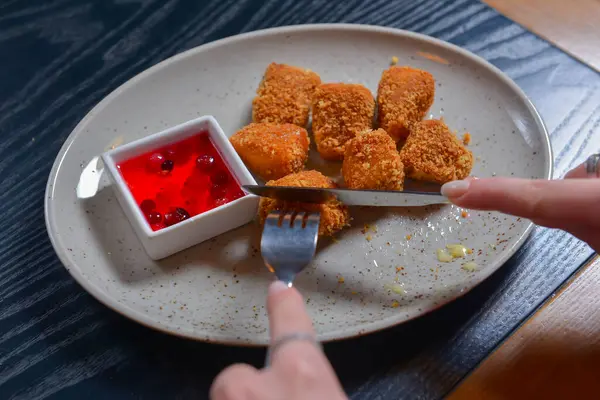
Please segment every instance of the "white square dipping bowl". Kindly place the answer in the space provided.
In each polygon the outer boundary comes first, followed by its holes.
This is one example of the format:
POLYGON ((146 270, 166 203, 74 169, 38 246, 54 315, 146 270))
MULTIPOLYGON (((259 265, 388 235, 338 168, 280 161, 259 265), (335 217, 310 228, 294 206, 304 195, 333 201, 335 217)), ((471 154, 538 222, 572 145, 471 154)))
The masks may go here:
POLYGON ((117 167, 119 163, 142 154, 180 141, 200 133, 206 131, 232 174, 240 185, 256 185, 255 181, 243 163, 214 117, 204 116, 116 148, 103 154, 102 158, 113 184, 114 190, 119 203, 147 253, 154 261, 163 258, 248 223, 254 219, 258 205, 258 197, 250 194, 190 218, 174 225, 155 231, 151 228, 117 167))

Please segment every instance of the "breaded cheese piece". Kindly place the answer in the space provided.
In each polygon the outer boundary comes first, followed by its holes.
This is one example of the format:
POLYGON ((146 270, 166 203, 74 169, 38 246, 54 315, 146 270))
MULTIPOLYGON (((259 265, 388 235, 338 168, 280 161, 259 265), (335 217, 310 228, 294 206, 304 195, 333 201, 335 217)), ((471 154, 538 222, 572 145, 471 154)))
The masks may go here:
POLYGON ((309 140, 307 130, 294 124, 251 123, 237 132, 231 137, 230 141, 238 154, 247 167, 264 179, 268 180, 281 178, 289 174, 303 170, 308 157, 309 147, 309 140))
POLYGON ((372 128, 375 106, 375 101, 370 91, 361 84, 335 83, 329 83, 318 86, 313 97, 312 116, 312 128, 317 149, 323 158, 327 160, 339 160, 343 158, 346 142, 364 130, 372 128))
POLYGON ((307 126, 312 97, 316 88, 321 82, 319 75, 309 70, 284 64, 271 63, 267 68, 253 101, 253 110, 252 117, 254 122, 289 123, 303 127, 307 126))
POLYGON ((441 184, 455 180, 460 180, 469 176, 473 165, 473 155, 455 135, 449 129, 442 120, 424 120, 414 125, 408 138, 400 153, 407 177, 418 180, 436 182, 441 184))
POLYGON ((406 139, 412 126, 423 119, 433 102, 435 93, 435 82, 433 77, 429 72, 404 66, 392 66, 383 72, 379 84, 377 98, 379 127, 383 129, 397 142, 402 139, 406 139))
MULTIPOLYGON (((348 208, 336 200, 331 200, 323 204, 313 204, 294 202, 289 202, 263 197, 259 201, 259 219, 262 225, 266 218, 271 211, 278 210, 293 210, 315 212, 321 212, 319 231, 319 236, 331 236, 336 232, 349 225, 350 219, 348 208)), ((303 187, 336 188, 335 183, 329 178, 317 171, 312 170, 308 170, 289 175, 277 180, 267 182, 267 186, 288 186, 303 187)))
POLYGON ((346 144, 345 154, 342 169, 343 176, 346 187, 353 189, 396 190, 403 191, 404 175, 404 167, 394 141, 383 129, 369 130, 361 133, 346 144))

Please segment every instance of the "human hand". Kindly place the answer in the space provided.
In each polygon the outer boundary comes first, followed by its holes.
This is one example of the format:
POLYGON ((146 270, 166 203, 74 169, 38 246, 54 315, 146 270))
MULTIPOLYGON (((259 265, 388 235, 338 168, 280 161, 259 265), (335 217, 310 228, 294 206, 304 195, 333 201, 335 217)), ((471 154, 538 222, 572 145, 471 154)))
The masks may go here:
POLYGON ((331 365, 316 342, 304 339, 282 340, 296 334, 302 334, 306 337, 315 337, 312 322, 306 311, 302 297, 295 288, 289 288, 282 282, 276 281, 268 288, 267 309, 269 317, 272 352, 270 365, 260 370, 245 364, 232 365, 220 373, 213 383, 210 393, 211 400, 295 400, 314 399, 338 400, 347 399, 331 365))
POLYGON ((568 173, 563 180, 537 180, 502 178, 489 178, 479 179, 475 178, 447 183, 442 188, 442 192, 454 204, 461 207, 480 210, 493 210, 529 219, 538 225, 565 230, 587 243, 596 251, 600 251, 600 180, 589 176, 584 163, 568 173))

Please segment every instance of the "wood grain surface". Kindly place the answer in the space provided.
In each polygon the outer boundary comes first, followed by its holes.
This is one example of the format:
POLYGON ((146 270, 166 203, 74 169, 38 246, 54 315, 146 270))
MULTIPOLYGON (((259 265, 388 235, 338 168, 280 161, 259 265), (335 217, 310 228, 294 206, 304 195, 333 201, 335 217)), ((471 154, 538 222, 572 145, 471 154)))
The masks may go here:
POLYGON ((447 400, 480 399, 531 399, 535 398, 554 399, 596 399, 600 390, 600 302, 600 258, 596 258, 590 264, 582 269, 568 284, 522 327, 515 332, 506 342, 487 359, 449 396, 447 400))
POLYGON ((521 24, 598 71, 600 71, 600 0, 579 0, 570 2, 562 0, 482 0, 509 18, 521 24))
MULTIPOLYGON (((131 322, 103 307, 73 281, 55 256, 46 234, 43 213, 44 187, 55 156, 71 130, 97 102, 128 79, 164 59, 192 47, 229 35, 275 26, 321 22, 341 22, 385 25, 424 33, 462 46, 489 60, 517 82, 535 103, 550 130, 558 176, 581 161, 600 143, 600 75, 476 0, 397 0, 299 1, 289 0, 5 0, 0 3, 0 347, 0 398, 13 399, 71 398, 152 399, 203 399, 215 374, 230 363, 241 362, 262 366, 264 350, 225 347, 182 340, 155 332, 131 322)), ((376 334, 326 346, 326 351, 352 399, 434 399, 443 396, 591 255, 591 249, 562 231, 537 229, 521 250, 494 275, 464 297, 423 318, 376 334)))

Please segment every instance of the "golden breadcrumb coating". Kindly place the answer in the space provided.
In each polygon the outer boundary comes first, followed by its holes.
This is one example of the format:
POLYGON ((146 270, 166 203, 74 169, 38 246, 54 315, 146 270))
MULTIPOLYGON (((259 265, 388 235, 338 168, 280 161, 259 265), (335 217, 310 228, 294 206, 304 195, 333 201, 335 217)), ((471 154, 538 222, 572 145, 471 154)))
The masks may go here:
POLYGON ((383 72, 378 88, 377 102, 378 106, 378 119, 379 127, 385 130, 396 142, 407 137, 412 126, 423 118, 433 103, 435 91, 435 82, 433 77, 429 72, 404 66, 392 66, 383 72))
MULTIPOLYGON (((264 197, 260 199, 259 208, 259 219, 262 225, 269 213, 274 210, 287 210, 292 209, 302 211, 317 212, 321 212, 319 231, 319 236, 331 236, 336 232, 349 225, 350 219, 348 208, 336 200, 331 200, 323 204, 313 204, 294 202, 287 202, 264 197)), ((336 187, 335 183, 329 178, 317 171, 309 170, 291 174, 280 179, 267 182, 267 186, 284 186, 307 187, 332 188, 336 187)))
POLYGON ((307 130, 294 124, 251 123, 237 132, 231 137, 230 141, 244 163, 254 172, 262 178, 267 180, 280 178, 292 173, 303 170, 308 157, 309 147, 309 140, 307 130))
POLYGON ((372 127, 375 105, 374 98, 367 88, 360 84, 330 83, 318 86, 313 97, 313 115, 312 128, 317 149, 323 158, 329 160, 342 160, 346 142, 361 132, 372 127))
POLYGON ((289 123, 304 127, 307 125, 312 97, 316 87, 322 82, 319 75, 309 70, 284 64, 271 63, 268 67, 257 91, 257 95, 253 101, 253 122, 289 123))
POLYGON ((400 152, 400 156, 405 168, 405 172, 409 178, 425 181, 437 182, 441 184, 455 180, 465 179, 470 174, 473 164, 473 155, 464 145, 449 129, 442 120, 424 120, 414 125, 404 146, 400 152))
POLYGON ((347 142, 342 169, 345 184, 349 189, 395 190, 403 191, 404 175, 404 167, 402 163, 394 141, 383 129, 365 131, 347 142))

